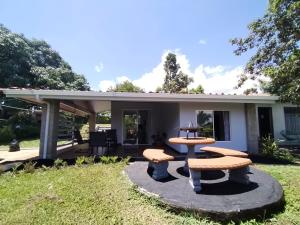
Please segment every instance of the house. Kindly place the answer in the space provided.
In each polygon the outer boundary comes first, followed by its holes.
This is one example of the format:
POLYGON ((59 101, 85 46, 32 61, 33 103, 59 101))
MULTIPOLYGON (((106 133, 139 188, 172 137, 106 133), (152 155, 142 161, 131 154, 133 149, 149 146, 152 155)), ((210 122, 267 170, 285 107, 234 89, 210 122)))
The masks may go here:
MULTIPOLYGON (((297 115, 296 105, 278 103, 278 96, 262 95, 222 95, 188 94, 148 93, 123 93, 84 91, 40 90, 18 89, 0 89, 2 93, 8 97, 19 98, 42 105, 41 145, 40 152, 40 158, 54 158, 56 154, 56 144, 59 110, 63 110, 83 116, 89 115, 90 131, 94 131, 97 112, 110 110, 112 118, 111 127, 117 130, 118 141, 123 145, 146 145, 151 144, 153 135, 166 133, 167 138, 177 136, 180 127, 185 127, 191 125, 201 127, 201 135, 214 137, 216 141, 215 146, 225 147, 247 151, 254 153, 258 151, 258 142, 261 137, 270 135, 277 139, 282 137, 280 131, 287 130, 300 131, 300 119, 297 115)), ((173 148, 179 152, 183 153, 187 151, 186 146, 174 145, 173 148)))

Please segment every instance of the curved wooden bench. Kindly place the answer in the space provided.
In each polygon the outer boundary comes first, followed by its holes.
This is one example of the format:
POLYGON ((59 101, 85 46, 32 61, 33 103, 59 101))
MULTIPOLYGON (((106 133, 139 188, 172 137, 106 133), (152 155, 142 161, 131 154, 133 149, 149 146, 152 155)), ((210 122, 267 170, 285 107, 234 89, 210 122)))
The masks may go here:
POLYGON ((229 180, 240 183, 247 184, 249 183, 249 178, 247 174, 249 171, 249 167, 252 163, 251 159, 236 157, 226 156, 218 158, 198 159, 188 159, 188 163, 190 175, 190 183, 196 193, 201 191, 201 182, 200 184, 201 171, 208 170, 229 170, 229 180))
POLYGON ((165 178, 169 176, 167 169, 169 164, 168 161, 174 160, 174 156, 169 155, 165 153, 163 149, 146 149, 145 151, 144 149, 143 155, 149 162, 148 166, 149 168, 153 168, 153 172, 152 177, 153 179, 158 180, 165 178))
POLYGON ((246 158, 248 157, 248 155, 247 153, 236 150, 224 148, 216 147, 206 146, 199 149, 206 152, 207 152, 220 154, 224 156, 230 156, 246 158))

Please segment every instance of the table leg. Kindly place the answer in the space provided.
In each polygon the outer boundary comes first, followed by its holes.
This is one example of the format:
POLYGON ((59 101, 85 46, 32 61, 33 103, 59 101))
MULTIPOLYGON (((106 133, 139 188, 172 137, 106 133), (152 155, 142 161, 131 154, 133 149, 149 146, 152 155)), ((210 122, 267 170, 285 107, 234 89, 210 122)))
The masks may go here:
POLYGON ((189 173, 188 160, 190 158, 196 158, 195 149, 194 150, 195 146, 196 145, 187 145, 188 150, 185 160, 184 171, 185 173, 189 173))

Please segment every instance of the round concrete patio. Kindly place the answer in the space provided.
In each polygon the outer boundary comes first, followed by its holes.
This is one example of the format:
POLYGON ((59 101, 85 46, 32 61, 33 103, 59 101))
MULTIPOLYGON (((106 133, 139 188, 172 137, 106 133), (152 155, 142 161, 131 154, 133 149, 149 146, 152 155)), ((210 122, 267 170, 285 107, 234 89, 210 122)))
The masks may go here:
POLYGON ((221 220, 233 220, 241 218, 263 217, 282 208, 283 204, 283 191, 281 185, 273 178, 269 175, 251 166, 249 176, 251 183, 247 185, 240 184, 228 181, 228 173, 225 171, 209 171, 202 173, 202 177, 201 181, 203 190, 199 194, 195 193, 189 183, 189 178, 183 171, 184 161, 171 161, 168 170, 170 176, 162 181, 156 181, 151 178, 152 171, 148 169, 148 162, 140 161, 131 164, 124 170, 131 181, 138 186, 141 191, 158 196, 165 203, 176 209, 193 210, 205 216, 209 216, 221 220))

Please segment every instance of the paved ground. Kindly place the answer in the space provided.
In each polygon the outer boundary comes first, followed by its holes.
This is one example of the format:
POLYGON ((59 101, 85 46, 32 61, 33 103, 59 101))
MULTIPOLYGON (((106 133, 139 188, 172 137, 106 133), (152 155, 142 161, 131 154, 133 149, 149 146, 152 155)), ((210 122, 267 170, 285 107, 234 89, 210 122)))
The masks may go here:
POLYGON ((191 210, 195 210, 203 214, 224 220, 241 217, 254 217, 264 213, 265 209, 271 211, 276 208, 277 209, 282 206, 283 191, 281 185, 269 175, 253 167, 252 166, 249 175, 251 182, 248 186, 227 181, 229 174, 225 171, 215 171, 203 173, 201 181, 203 189, 199 195, 195 193, 190 185, 188 176, 183 173, 182 167, 185 163, 182 161, 171 161, 168 170, 170 177, 160 182, 154 180, 150 177, 151 173, 147 168, 147 162, 135 162, 126 168, 126 172, 130 180, 142 190, 160 197, 162 201, 176 208, 191 210))
MULTIPOLYGON (((12 152, 1 150, 0 153, 0 164, 3 164, 8 162, 23 161, 35 159, 37 159, 39 155, 39 151, 40 150, 32 148, 34 149, 21 149, 20 151, 12 152)), ((72 147, 72 145, 70 144, 68 145, 61 146, 57 148, 58 152, 58 154, 61 154, 66 151, 70 151, 70 147, 72 147)))

